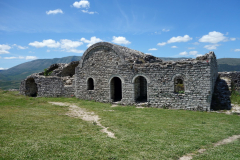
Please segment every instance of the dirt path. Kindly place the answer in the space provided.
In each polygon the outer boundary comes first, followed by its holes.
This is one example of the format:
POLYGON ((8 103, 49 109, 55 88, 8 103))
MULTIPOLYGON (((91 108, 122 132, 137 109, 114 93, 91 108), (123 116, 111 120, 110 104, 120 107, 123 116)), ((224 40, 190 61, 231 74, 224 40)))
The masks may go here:
POLYGON ((74 104, 58 102, 48 102, 54 105, 65 106, 69 106, 69 111, 65 114, 71 117, 80 118, 85 121, 89 121, 95 123, 99 126, 103 128, 100 132, 107 133, 108 136, 112 138, 116 138, 114 134, 114 133, 111 132, 107 130, 108 128, 103 126, 99 121, 100 120, 99 116, 94 114, 94 112, 88 112, 84 109, 79 107, 74 104))
MULTIPOLYGON (((234 136, 224 139, 214 144, 214 147, 218 147, 216 146, 227 144, 232 142, 240 138, 240 135, 234 135, 234 136)), ((179 160, 191 160, 195 155, 204 153, 206 150, 207 149, 200 149, 196 152, 198 153, 192 153, 182 156, 184 157, 179 158, 179 160)))

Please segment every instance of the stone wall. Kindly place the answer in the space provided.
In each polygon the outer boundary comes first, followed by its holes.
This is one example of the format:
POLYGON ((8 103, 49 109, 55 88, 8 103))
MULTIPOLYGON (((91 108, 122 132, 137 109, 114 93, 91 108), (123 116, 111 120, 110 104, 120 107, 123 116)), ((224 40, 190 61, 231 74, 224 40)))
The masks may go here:
POLYGON ((180 61, 176 62, 163 62, 160 60, 156 60, 146 61, 146 57, 132 53, 132 57, 137 57, 137 59, 131 60, 128 55, 121 55, 120 57, 118 52, 112 47, 101 45, 95 45, 84 53, 83 57, 79 65, 76 69, 75 86, 75 94, 78 98, 98 101, 103 102, 113 102, 114 100, 111 95, 114 89, 111 88, 112 80, 116 77, 120 78, 122 85, 122 98, 119 103, 126 105, 129 104, 135 104, 139 101, 136 98, 140 91, 136 88, 141 86, 137 79, 141 76, 147 83, 146 87, 142 88, 142 93, 147 93, 146 101, 149 106, 156 107, 162 107, 183 109, 196 110, 210 110, 211 100, 215 82, 217 77, 217 67, 216 58, 213 52, 207 54, 200 59, 180 61), (174 79, 179 76, 183 78, 184 84, 184 94, 174 93, 174 79), (90 77, 94 80, 94 90, 87 90, 87 82, 90 77), (128 61, 122 61, 122 57, 127 57, 128 61))
POLYGON ((219 72, 218 75, 219 73, 219 78, 224 79, 226 82, 228 86, 230 91, 232 91, 232 89, 234 89, 238 91, 239 93, 240 91, 240 72, 219 72), (232 88, 233 87, 235 88, 232 88))

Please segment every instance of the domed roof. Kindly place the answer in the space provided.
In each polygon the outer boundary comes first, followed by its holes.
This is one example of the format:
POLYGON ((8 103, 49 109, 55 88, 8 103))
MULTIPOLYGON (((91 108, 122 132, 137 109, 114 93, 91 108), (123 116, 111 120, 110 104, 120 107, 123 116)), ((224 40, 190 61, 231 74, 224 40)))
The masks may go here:
POLYGON ((98 42, 100 43, 96 43, 88 48, 84 53, 80 61, 80 67, 82 67, 82 65, 87 54, 93 49, 97 47, 98 47, 102 46, 111 48, 116 53, 120 58, 122 63, 124 63, 131 60, 132 61, 137 60, 137 59, 146 57, 147 55, 139 51, 135 50, 129 48, 114 44, 107 42, 98 42))

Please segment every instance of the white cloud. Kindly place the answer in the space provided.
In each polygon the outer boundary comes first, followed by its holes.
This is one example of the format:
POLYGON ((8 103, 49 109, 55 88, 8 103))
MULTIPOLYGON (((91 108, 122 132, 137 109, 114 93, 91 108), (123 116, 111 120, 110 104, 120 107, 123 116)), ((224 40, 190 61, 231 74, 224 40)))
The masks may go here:
POLYGON ((14 59, 20 59, 33 60, 38 58, 35 56, 25 56, 27 57, 21 56, 17 56, 19 57, 4 57, 4 59, 9 59, 7 60, 14 59))
POLYGON ((73 6, 77 8, 89 8, 90 6, 90 2, 86 0, 80 0, 78 3, 77 1, 73 3, 73 6))
POLYGON ((171 30, 169 29, 162 29, 163 32, 169 32, 171 30))
POLYGON ((85 43, 88 43, 87 47, 89 47, 94 44, 98 42, 100 42, 104 41, 99 38, 97 38, 94 36, 93 38, 92 36, 90 40, 84 39, 86 38, 81 38, 81 41, 85 43))
POLYGON ((170 48, 179 48, 177 46, 173 46, 170 48))
POLYGON ((47 50, 47 52, 50 52, 50 50, 47 50))
POLYGON ((14 47, 17 47, 19 49, 27 49, 29 47, 25 47, 15 44, 11 45, 14 47))
POLYGON ((118 44, 123 44, 128 45, 126 44, 130 44, 132 43, 125 38, 126 37, 120 37, 122 36, 117 37, 113 36, 113 38, 112 42, 118 44))
POLYGON ((78 50, 74 48, 70 49, 65 51, 67 51, 67 52, 80 53, 84 53, 84 50, 78 50))
POLYGON ((91 10, 91 12, 87 10, 82 10, 83 13, 94 14, 98 12, 92 12, 91 10))
POLYGON ((83 43, 79 41, 73 41, 66 39, 62 39, 61 42, 61 48, 67 49, 76 48, 82 45, 83 43))
POLYGON ((9 68, 0 68, 0 70, 7 70, 9 68))
POLYGON ((159 43, 156 45, 163 46, 167 44, 166 42, 161 42, 163 43, 159 43))
POLYGON ((217 47, 221 45, 218 44, 215 44, 211 45, 206 45, 203 47, 209 50, 217 49, 217 47))
POLYGON ((4 59, 17 59, 19 57, 4 57, 4 59))
POLYGON ((9 50, 12 48, 8 45, 3 44, 1 45, 0 43, 0 54, 7 54, 9 53, 8 49, 9 50))
POLYGON ((52 14, 56 14, 60 13, 63 14, 63 11, 60 9, 55 9, 57 10, 52 10, 46 11, 47 16, 48 15, 52 14))
POLYGON ((34 41, 34 42, 28 44, 31 46, 38 48, 47 47, 52 48, 56 48, 60 47, 60 43, 59 42, 55 42, 55 40, 50 39, 46 40, 43 40, 43 42, 34 41))
POLYGON ((195 47, 188 47, 189 51, 191 49, 195 49, 195 47))
POLYGON ((190 51, 189 54, 192 55, 197 55, 198 51, 190 51))
POLYGON ((21 49, 27 49, 29 47, 24 47, 19 45, 18 48, 21 49))
POLYGON ((185 51, 180 53, 178 54, 180 55, 187 55, 189 54, 185 51))
POLYGON ((235 49, 234 51, 236 52, 240 52, 240 49, 235 49))
POLYGON ((179 55, 184 56, 195 56, 193 57, 203 56, 200 54, 198 54, 198 51, 190 51, 189 53, 185 51, 180 53, 179 54, 179 55))
POLYGON ((237 39, 235 38, 230 38, 231 41, 235 41, 237 39))
POLYGON ((149 51, 154 51, 158 49, 155 48, 150 48, 149 51))
POLYGON ((32 60, 39 59, 35 56, 26 56, 25 59, 28 60, 32 60))
POLYGON ((183 36, 173 37, 167 41, 167 43, 171 43, 182 42, 186 42, 192 40, 191 36, 190 38, 189 35, 185 35, 182 37, 183 36))
POLYGON ((213 31, 214 32, 209 32, 209 33, 208 35, 204 35, 203 37, 199 39, 199 42, 204 42, 213 43, 217 43, 222 41, 226 41, 229 39, 223 35, 225 34, 223 34, 219 32, 213 31))

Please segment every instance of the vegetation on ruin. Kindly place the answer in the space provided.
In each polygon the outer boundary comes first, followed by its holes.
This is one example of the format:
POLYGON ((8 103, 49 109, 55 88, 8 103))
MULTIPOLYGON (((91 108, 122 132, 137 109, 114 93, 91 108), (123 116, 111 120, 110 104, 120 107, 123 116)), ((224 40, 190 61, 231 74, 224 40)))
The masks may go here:
POLYGON ((201 148, 210 149, 200 156, 195 156, 196 159, 227 159, 238 159, 240 155, 239 149, 240 145, 240 141, 236 141, 230 144, 213 148, 213 143, 217 142, 230 136, 240 134, 240 116, 236 115, 227 115, 222 113, 202 112, 198 112, 183 110, 173 110, 153 108, 137 108, 134 106, 125 106, 111 107, 112 104, 81 100, 74 98, 40 98, 26 97, 21 95, 17 92, 13 92, 0 90, 0 159, 177 159, 185 154, 195 152, 201 148), (111 132, 115 133, 116 139, 110 138, 104 133, 100 132, 101 128, 93 123, 84 121, 80 119, 69 117, 65 115, 69 107, 52 105, 48 103, 52 101, 74 103, 80 107, 99 115, 101 124, 107 127, 111 132))
POLYGON ((44 76, 50 76, 52 72, 53 71, 49 71, 46 69, 48 68, 44 69, 44 76))

